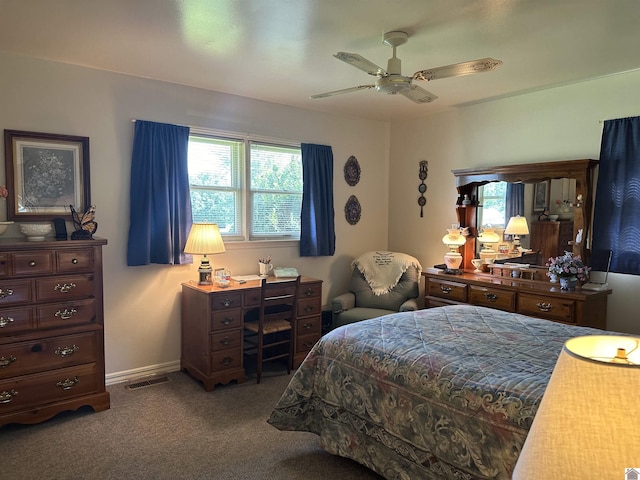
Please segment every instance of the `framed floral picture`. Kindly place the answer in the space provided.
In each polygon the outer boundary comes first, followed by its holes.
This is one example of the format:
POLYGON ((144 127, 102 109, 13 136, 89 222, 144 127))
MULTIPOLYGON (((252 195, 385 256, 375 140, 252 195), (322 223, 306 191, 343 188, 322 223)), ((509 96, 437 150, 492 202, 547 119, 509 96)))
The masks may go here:
POLYGON ((550 183, 548 180, 534 184, 533 204, 532 208, 533 212, 544 212, 545 209, 549 207, 550 183))
POLYGON ((89 160, 89 138, 85 137, 11 130, 4 130, 6 179, 8 192, 7 201, 7 220, 22 221, 49 221, 55 218, 71 218, 70 204, 78 211, 85 211, 90 205, 89 160))

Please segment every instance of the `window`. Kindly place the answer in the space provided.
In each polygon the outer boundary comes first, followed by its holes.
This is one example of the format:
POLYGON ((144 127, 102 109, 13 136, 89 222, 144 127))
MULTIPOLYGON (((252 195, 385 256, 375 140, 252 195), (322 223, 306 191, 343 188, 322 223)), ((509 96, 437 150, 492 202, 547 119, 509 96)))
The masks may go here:
POLYGON ((302 164, 300 147, 273 142, 192 133, 189 140, 188 162, 191 199, 194 222, 212 222, 217 223, 225 240, 287 240, 300 239, 300 216, 302 197, 302 164))
POLYGON ((482 206, 482 215, 481 226, 489 225, 493 227, 506 227, 505 219, 506 215, 506 192, 507 186, 506 182, 491 182, 482 186, 480 202, 482 206))

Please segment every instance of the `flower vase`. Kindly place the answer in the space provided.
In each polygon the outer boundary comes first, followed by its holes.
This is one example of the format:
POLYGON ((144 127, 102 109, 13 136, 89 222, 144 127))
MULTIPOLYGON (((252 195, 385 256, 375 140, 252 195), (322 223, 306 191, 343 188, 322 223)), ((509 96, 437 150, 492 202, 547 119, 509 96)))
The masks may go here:
POLYGON ((561 290, 566 291, 574 291, 577 285, 578 281, 579 280, 575 277, 560 277, 559 279, 561 290))

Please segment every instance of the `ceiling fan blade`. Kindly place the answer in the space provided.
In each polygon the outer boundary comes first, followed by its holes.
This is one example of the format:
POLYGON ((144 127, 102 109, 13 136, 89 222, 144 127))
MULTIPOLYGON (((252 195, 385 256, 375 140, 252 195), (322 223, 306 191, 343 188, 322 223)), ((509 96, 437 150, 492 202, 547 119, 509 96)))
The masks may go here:
POLYGON ((472 74, 485 72, 494 70, 500 66, 504 62, 490 58, 484 58, 476 60, 440 67, 418 71, 413 76, 413 80, 419 80, 428 81, 450 77, 461 76, 472 74))
POLYGON ((310 96, 311 99, 324 98, 345 93, 348 93, 360 90, 375 88, 375 85, 361 85, 359 86, 323 93, 310 96))
POLYGON ((400 93, 414 102, 419 104, 432 102, 438 98, 437 96, 416 85, 411 85, 410 90, 400 93))
POLYGON ((368 60, 358 54, 343 52, 339 52, 335 54, 334 53, 334 57, 347 63, 373 76, 377 76, 386 75, 387 72, 382 68, 368 60))

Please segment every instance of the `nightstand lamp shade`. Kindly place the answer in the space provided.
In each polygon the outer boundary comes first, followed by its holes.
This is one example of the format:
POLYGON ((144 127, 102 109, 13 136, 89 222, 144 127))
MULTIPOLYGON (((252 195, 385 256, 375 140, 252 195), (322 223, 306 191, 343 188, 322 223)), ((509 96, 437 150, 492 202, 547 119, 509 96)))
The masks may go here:
POLYGON ((574 337, 566 342, 556 364, 517 462, 512 478, 516 480, 533 479, 540 480, 569 478, 598 480, 602 479, 627 478, 625 472, 640 467, 640 404, 637 397, 637 388, 640 383, 640 338, 619 336, 595 336, 574 337))
POLYGON ((184 250, 185 253, 203 255, 199 269, 199 285, 212 285, 212 269, 207 255, 221 253, 225 252, 225 247, 217 224, 209 223, 194 223, 191 228, 184 250))
POLYGON ((517 251, 520 246, 520 235, 529 235, 529 230, 527 222, 525 217, 520 216, 516 216, 510 218, 504 233, 508 235, 513 235, 513 251, 517 251))

